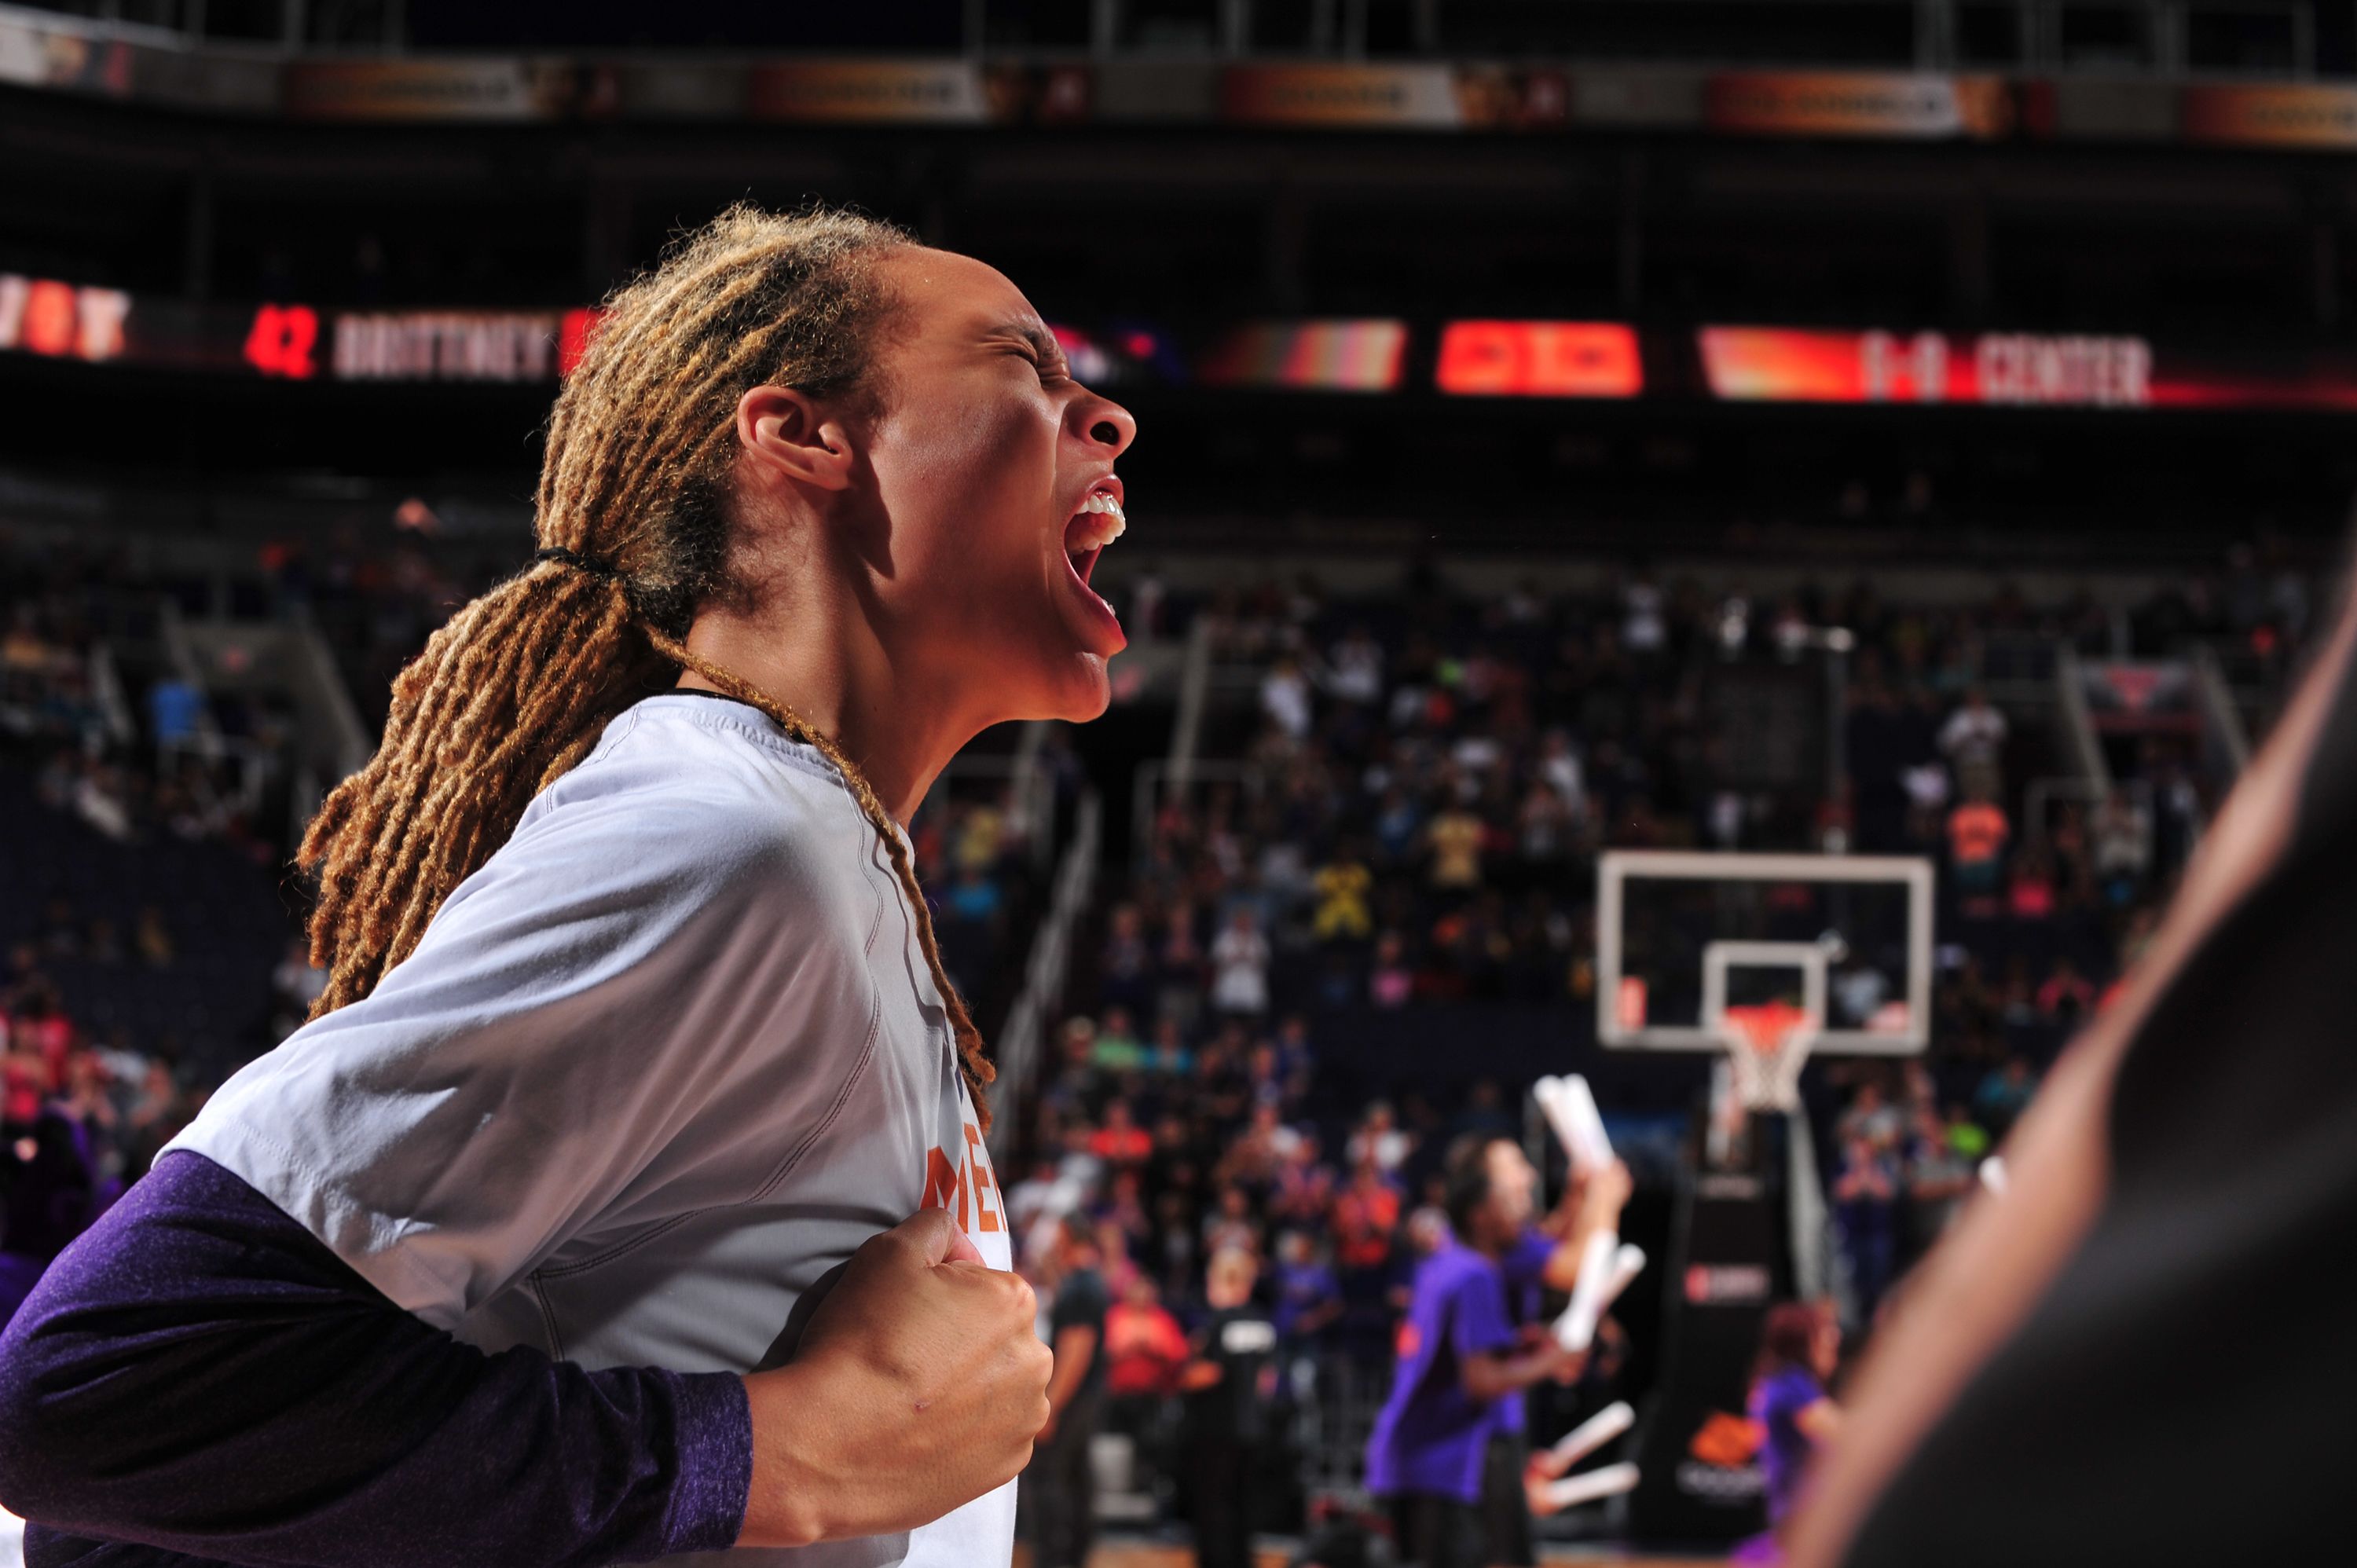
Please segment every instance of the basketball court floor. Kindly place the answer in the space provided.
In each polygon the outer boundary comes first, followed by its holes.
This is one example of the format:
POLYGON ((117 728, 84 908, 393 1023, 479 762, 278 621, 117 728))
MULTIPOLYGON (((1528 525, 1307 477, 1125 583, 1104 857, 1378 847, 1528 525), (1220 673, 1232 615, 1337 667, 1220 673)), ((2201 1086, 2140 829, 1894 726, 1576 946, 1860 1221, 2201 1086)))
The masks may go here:
MULTIPOLYGON (((1542 1563, 1573 1564, 1641 1564, 1643 1568, 1724 1568, 1724 1559, 1679 1556, 1655 1556, 1604 1548, 1585 1546, 1540 1550, 1542 1563)), ((1090 1557, 1088 1568, 1194 1568, 1193 1552, 1184 1548, 1138 1542, 1101 1541, 1090 1557)), ((1291 1553, 1265 1549, 1258 1552, 1256 1568, 1287 1568, 1291 1553)), ((1013 1568, 1032 1568, 1028 1545, 1017 1543, 1013 1568)))

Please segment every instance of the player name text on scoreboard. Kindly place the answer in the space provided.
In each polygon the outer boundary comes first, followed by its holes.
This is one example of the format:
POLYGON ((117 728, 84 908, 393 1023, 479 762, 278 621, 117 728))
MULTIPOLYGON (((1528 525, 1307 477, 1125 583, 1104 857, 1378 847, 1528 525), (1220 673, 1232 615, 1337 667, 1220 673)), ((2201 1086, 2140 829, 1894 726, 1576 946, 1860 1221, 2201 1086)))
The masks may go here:
POLYGON ((337 380, 525 382, 554 380, 558 371, 559 313, 550 312, 497 313, 457 312, 349 312, 334 317, 332 368, 337 380))

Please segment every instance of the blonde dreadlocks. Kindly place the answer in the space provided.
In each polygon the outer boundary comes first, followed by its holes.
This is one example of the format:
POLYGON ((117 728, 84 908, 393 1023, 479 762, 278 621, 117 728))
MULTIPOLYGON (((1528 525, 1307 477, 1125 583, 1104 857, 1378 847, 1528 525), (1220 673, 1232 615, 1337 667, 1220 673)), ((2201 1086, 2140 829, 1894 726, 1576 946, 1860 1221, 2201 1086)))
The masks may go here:
POLYGON ((297 862, 319 876, 310 957, 329 973, 313 1017, 358 1001, 414 950, 444 897, 510 837, 532 798, 584 758, 615 714, 687 668, 826 756, 882 840, 909 903, 931 976, 944 1000, 978 1114, 988 1126, 983 1086, 995 1076, 965 1005, 945 973, 907 845, 861 772, 830 737, 741 677, 690 651, 683 641, 698 607, 738 591, 728 574, 727 480, 734 463, 736 405, 754 386, 782 383, 818 395, 856 395, 866 390, 866 349, 889 306, 874 264, 914 241, 889 225, 820 209, 782 216, 739 205, 679 243, 658 267, 609 299, 599 331, 559 394, 548 430, 534 524, 542 549, 530 567, 461 608, 396 679, 382 745, 369 765, 332 791, 307 832, 297 862))

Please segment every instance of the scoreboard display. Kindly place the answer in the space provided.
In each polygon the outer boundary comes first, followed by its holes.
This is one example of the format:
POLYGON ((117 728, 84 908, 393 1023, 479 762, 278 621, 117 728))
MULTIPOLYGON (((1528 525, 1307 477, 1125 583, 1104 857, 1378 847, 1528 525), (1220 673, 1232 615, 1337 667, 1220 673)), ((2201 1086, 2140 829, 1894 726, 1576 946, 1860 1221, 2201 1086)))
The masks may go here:
MULTIPOLYGON (((1967 406, 2138 411, 2163 409, 2357 410, 2357 355, 2299 345, 2170 346, 2127 335, 1910 331, 1729 325, 1651 329, 1617 322, 1464 318, 1424 325, 1391 317, 1198 324, 1192 332, 1137 322, 1053 326, 1083 380, 1114 390, 1147 386, 1471 398, 1967 406)), ((306 303, 198 304, 0 272, 0 352, 109 365, 259 377, 291 381, 553 384, 571 370, 596 330, 599 311, 584 306, 535 310, 331 308, 306 303)))

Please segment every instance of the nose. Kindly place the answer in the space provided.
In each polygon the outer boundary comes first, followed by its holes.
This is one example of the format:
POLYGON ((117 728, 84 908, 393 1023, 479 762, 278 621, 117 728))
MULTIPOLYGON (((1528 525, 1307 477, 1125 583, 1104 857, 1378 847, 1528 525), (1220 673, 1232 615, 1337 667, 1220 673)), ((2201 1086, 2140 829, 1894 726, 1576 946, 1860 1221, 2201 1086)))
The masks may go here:
POLYGON ((1111 449, 1103 455, 1116 458, 1135 441, 1137 422, 1124 406, 1092 392, 1075 400, 1068 413, 1068 427, 1086 444, 1111 449))

